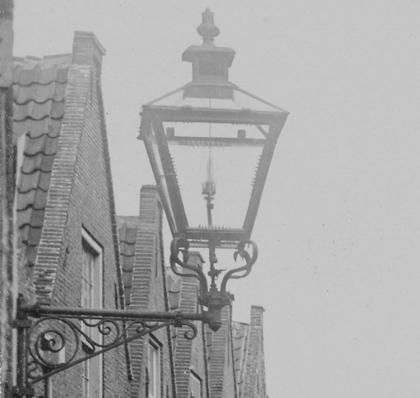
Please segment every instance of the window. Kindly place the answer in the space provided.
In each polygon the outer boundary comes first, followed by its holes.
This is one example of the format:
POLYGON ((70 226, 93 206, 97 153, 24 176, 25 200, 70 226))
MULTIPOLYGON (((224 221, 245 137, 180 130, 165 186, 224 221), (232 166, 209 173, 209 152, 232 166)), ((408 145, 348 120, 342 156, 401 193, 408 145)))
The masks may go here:
MULTIPOLYGON (((81 282, 81 308, 94 308, 98 309, 102 308, 102 247, 84 230, 82 230, 82 259, 81 282)), ((86 361, 82 362, 83 370, 83 398, 98 398, 102 397, 102 354, 86 361)), ((101 343, 102 341, 100 333, 97 329, 88 327, 82 323, 82 331, 90 338, 94 341, 101 343)), ((95 348, 85 339, 81 339, 82 348, 86 354, 92 353, 95 348)))
POLYGON ((148 378, 147 382, 148 386, 148 398, 160 398, 161 370, 161 363, 160 359, 161 351, 159 343, 151 337, 148 344, 148 362, 147 371, 148 378))
POLYGON ((190 374, 190 398, 202 398, 202 381, 200 377, 193 371, 191 369, 190 374))

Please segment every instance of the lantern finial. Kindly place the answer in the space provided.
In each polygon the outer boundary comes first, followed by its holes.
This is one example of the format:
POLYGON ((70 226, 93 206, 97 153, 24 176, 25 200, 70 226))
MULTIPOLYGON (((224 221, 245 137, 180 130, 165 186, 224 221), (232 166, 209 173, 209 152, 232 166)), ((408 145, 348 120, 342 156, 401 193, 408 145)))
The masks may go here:
POLYGON ((213 43, 214 39, 219 33, 219 29, 214 23, 214 14, 208 7, 202 14, 202 21, 196 30, 204 41, 199 45, 193 45, 188 47, 184 52, 182 56, 183 61, 191 62, 192 66, 193 78, 191 83, 185 87, 184 93, 184 97, 199 98, 208 98, 233 99, 233 90, 232 85, 229 81, 229 69, 232 63, 235 53, 233 49, 226 47, 221 47, 217 46, 213 43))
POLYGON ((219 29, 214 23, 214 14, 209 8, 205 8, 207 9, 202 13, 202 23, 198 26, 197 31, 203 39, 203 43, 212 43, 215 37, 219 35, 219 29))

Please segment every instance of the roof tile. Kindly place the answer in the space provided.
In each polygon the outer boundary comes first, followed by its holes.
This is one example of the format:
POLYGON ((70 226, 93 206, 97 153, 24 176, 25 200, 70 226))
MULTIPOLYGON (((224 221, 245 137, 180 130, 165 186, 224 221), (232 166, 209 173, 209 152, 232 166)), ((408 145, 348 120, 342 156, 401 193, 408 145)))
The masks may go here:
POLYGON ((32 85, 25 87, 25 89, 16 90, 14 93, 14 100, 17 105, 24 104, 36 98, 38 103, 42 103, 49 100, 60 101, 64 101, 66 85, 67 84, 54 81, 50 83, 45 85, 32 85))
POLYGON ((71 57, 61 55, 42 58, 27 57, 23 59, 15 59, 15 65, 13 74, 14 108, 14 118, 13 129, 15 139, 22 155, 18 160, 17 214, 18 224, 22 241, 26 246, 26 255, 30 264, 34 262, 37 248, 41 235, 50 177, 57 148, 57 142, 64 114, 65 94, 68 71, 71 61, 71 57))
POLYGON ((38 102, 34 100, 30 99, 29 100, 21 104, 14 103, 14 121, 18 122, 23 121, 28 119, 33 120, 42 120, 48 118, 57 120, 62 118, 64 113, 64 100, 60 101, 56 101, 49 99, 43 102, 38 102))

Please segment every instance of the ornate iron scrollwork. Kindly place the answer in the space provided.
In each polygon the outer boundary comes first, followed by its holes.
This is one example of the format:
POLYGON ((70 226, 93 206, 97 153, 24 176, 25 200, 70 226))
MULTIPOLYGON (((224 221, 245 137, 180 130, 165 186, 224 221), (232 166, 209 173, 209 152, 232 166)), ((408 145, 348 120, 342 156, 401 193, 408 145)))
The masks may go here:
MULTIPOLYGON (((177 275, 185 277, 194 277, 199 281, 200 287, 200 293, 202 297, 208 296, 215 286, 214 280, 212 280, 212 288, 209 289, 206 276, 200 266, 188 263, 189 253, 189 245, 187 240, 183 238, 174 238, 171 244, 171 248, 170 265, 173 272, 177 275), (180 270, 187 270, 185 272, 180 270)), ((239 279, 247 276, 251 272, 252 268, 256 261, 258 256, 258 248, 255 242, 248 241, 238 247, 233 256, 236 263, 240 257, 246 263, 241 266, 231 269, 224 274, 220 287, 220 292, 225 293, 227 284, 230 279, 239 279), (252 249, 250 254, 247 249, 249 247, 252 249)), ((217 269, 214 266, 217 260, 214 253, 214 248, 209 243, 210 251, 210 268, 209 275, 215 279, 223 270, 217 269)))
POLYGON ((215 253, 215 242, 209 242, 209 269, 208 273, 211 283, 209 288, 206 276, 201 266, 189 263, 189 245, 187 240, 182 238, 174 238, 171 244, 171 248, 170 265, 173 272, 177 275, 184 277, 195 277, 199 282, 199 292, 200 303, 208 308, 208 312, 210 319, 208 322, 210 328, 215 331, 221 326, 221 309, 232 302, 233 296, 226 290, 227 284, 230 279, 237 279, 245 277, 250 273, 258 257, 258 250, 257 246, 254 242, 250 241, 240 244, 233 255, 235 262, 240 258, 244 260, 244 264, 238 267, 233 268, 225 272, 219 289, 217 288, 216 281, 220 274, 224 271, 215 267, 217 260, 215 253), (251 253, 246 249, 251 248, 251 253))
POLYGON ((138 313, 133 311, 115 310, 85 310, 77 308, 65 308, 45 307, 38 305, 27 306, 20 303, 15 324, 18 334, 18 366, 20 370, 14 396, 33 397, 33 385, 53 375, 106 352, 123 344, 129 343, 143 336, 168 326, 179 327, 185 327, 184 335, 185 339, 194 339, 197 334, 197 328, 193 321, 208 322, 210 318, 207 312, 186 314, 179 312, 160 312, 138 313))
POLYGON ((19 300, 17 318, 15 322, 18 340, 18 366, 17 385, 14 389, 14 396, 33 397, 33 385, 53 375, 103 353, 167 326, 185 327, 184 338, 191 339, 197 336, 197 329, 193 321, 205 322, 214 332, 221 327, 221 309, 232 301, 233 297, 226 289, 229 280, 242 278, 248 275, 257 259, 258 253, 256 244, 250 241, 240 245, 233 255, 235 262, 240 258, 244 260, 244 264, 225 272, 219 290, 216 285, 217 278, 224 271, 215 267, 217 260, 215 253, 216 244, 209 241, 209 251, 210 269, 208 273, 211 282, 209 287, 206 276, 200 265, 195 265, 188 262, 189 254, 189 242, 182 238, 175 238, 171 245, 170 266, 175 274, 185 277, 195 277, 199 282, 199 300, 208 310, 201 313, 157 312, 140 313, 127 310, 95 310, 91 309, 46 307, 38 305, 25 305, 19 300), (247 251, 250 246, 251 252, 247 251))

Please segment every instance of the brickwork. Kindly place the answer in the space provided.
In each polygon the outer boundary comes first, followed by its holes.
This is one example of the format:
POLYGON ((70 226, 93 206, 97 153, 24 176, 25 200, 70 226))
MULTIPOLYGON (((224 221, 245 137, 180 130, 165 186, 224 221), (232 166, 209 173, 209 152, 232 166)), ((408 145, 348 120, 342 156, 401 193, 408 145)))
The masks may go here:
POLYGON ((68 84, 66 92, 66 102, 65 111, 57 146, 57 153, 55 157, 51 175, 42 233, 36 259, 35 272, 34 276, 38 300, 46 304, 50 304, 56 277, 57 271, 63 263, 66 244, 67 221, 69 214, 73 186, 77 184, 75 180, 75 170, 81 137, 86 117, 85 112, 90 86, 90 79, 91 69, 89 65, 72 65, 69 71, 68 84))
MULTIPOLYGON (((175 378, 177 394, 177 398, 189 398, 192 394, 192 387, 191 383, 193 377, 196 384, 201 384, 202 398, 208 398, 208 383, 205 344, 205 338, 204 327, 201 322, 195 322, 198 332, 197 337, 193 340, 186 339, 183 334, 189 330, 185 327, 175 331, 176 338, 175 345, 175 378)), ((179 303, 177 309, 185 313, 200 312, 200 307, 198 301, 198 281, 193 278, 180 278, 179 303)), ((203 261, 200 254, 191 252, 189 258, 190 263, 196 265, 201 265, 203 261)))
POLYGON ((236 396, 236 388, 234 372, 234 366, 232 354, 231 317, 231 306, 225 306, 222 310, 222 327, 216 332, 211 332, 211 343, 208 356, 209 356, 209 380, 210 398, 226 398, 236 396))
POLYGON ((233 335, 235 367, 238 396, 240 398, 266 398, 265 371, 263 334, 263 315, 264 309, 259 306, 251 306, 251 322, 248 324, 235 322, 233 325, 233 335))
MULTIPOLYGON (((215 333, 197 321, 198 336, 192 341, 184 338, 185 328, 178 329, 172 328, 170 337, 163 332, 155 335, 162 344, 162 357, 165 364, 162 368, 162 393, 164 397, 188 398, 198 396, 196 391, 201 390, 201 398, 244 398, 242 391, 247 391, 252 387, 249 397, 258 392, 255 398, 265 398, 265 381, 262 337, 263 321, 261 307, 252 306, 251 324, 242 324, 239 335, 238 323, 232 322, 231 316, 232 308, 228 306, 222 310, 222 327, 215 333), (251 383, 248 379, 248 375, 253 379, 251 383), (245 382, 247 390, 242 388, 245 382)), ((123 262, 124 285, 130 309, 140 311, 152 311, 160 310, 169 311, 196 312, 201 310, 198 300, 198 282, 192 278, 183 278, 173 274, 171 270, 164 270, 162 235, 162 212, 156 188, 146 185, 141 191, 140 200, 140 213, 138 217, 129 216, 119 217, 120 250, 123 262)), ((133 374, 131 397, 145 397, 148 381, 146 375, 147 354, 146 345, 149 337, 144 338, 130 344, 130 355, 133 374)), ((195 265, 204 263, 199 252, 190 252, 189 261, 195 265)))
MULTIPOLYGON (((163 256, 162 227, 162 212, 156 188, 152 186, 145 186, 141 189, 140 198, 140 213, 136 224, 137 230, 135 242, 135 249, 130 284, 129 310, 141 311, 169 311, 166 293, 164 260, 163 256)), ((129 347, 133 378, 130 397, 136 398, 145 396, 149 381, 147 375, 148 352, 147 348, 149 343, 150 336, 146 336, 131 343, 129 347)), ((170 398, 174 397, 172 345, 169 327, 154 333, 152 337, 160 345, 161 359, 161 396, 170 398)))
POLYGON ((251 319, 249 337, 249 346, 247 354, 246 376, 245 378, 243 394, 243 398, 266 398, 265 377, 264 358, 263 335, 263 315, 264 309, 259 306, 251 306, 251 319))
MULTIPOLYGON (((48 190, 42 221, 39 243, 37 247, 33 274, 38 301, 48 305, 77 307, 81 305, 82 245, 82 229, 101 247, 102 265, 102 308, 114 309, 116 305, 114 290, 120 299, 119 306, 123 304, 121 273, 119 258, 113 193, 100 81, 101 56, 105 53, 92 33, 76 32, 71 63, 68 72, 64 95, 64 109, 61 124, 55 135, 50 137, 57 141, 53 148, 50 144, 48 149, 53 157, 53 162, 47 187, 40 187, 48 190)), ((123 346, 102 355, 102 397, 123 397, 129 395, 129 384, 125 351, 123 346)), ((52 396, 59 398, 64 397, 81 397, 83 365, 78 365, 52 377, 52 396)), ((28 226, 33 229, 37 225, 31 220, 28 226)), ((60 103, 60 97, 54 97, 55 103, 60 103)), ((70 355, 71 345, 66 351, 66 356, 70 355)), ((37 386, 37 392, 41 394, 42 386, 37 386)), ((25 147, 25 154, 30 152, 30 147, 25 147)), ((41 184, 41 180, 35 180, 35 184, 41 184)))

